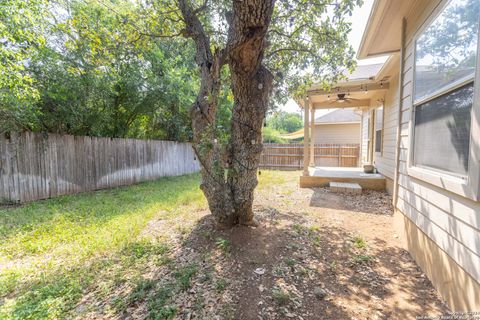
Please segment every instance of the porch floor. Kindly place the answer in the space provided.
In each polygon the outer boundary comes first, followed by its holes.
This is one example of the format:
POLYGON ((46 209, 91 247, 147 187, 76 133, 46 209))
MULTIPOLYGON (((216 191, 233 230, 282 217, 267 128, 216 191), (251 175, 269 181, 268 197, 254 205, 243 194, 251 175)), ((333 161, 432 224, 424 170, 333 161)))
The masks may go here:
POLYGON ((381 190, 385 190, 386 182, 385 177, 380 174, 368 174, 363 172, 363 168, 357 167, 309 167, 309 176, 300 176, 300 188, 317 187, 326 187, 331 182, 338 182, 357 183, 364 189, 381 190))

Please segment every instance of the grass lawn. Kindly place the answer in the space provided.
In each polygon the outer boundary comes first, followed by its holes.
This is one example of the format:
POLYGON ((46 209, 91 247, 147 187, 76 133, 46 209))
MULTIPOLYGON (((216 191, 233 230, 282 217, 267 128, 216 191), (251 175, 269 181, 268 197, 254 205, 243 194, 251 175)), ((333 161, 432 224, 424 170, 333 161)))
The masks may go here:
MULTIPOLYGON (((157 181, 116 189, 67 196, 30 203, 19 207, 0 208, 0 319, 53 319, 67 317, 85 296, 96 301, 109 296, 120 287, 139 286, 140 294, 143 286, 148 286, 142 275, 149 264, 167 264, 169 257, 169 238, 173 233, 152 235, 142 233, 150 221, 160 219, 167 222, 171 230, 181 234, 187 232, 198 218, 194 213, 207 208, 206 200, 199 189, 199 176, 194 174, 180 177, 164 178, 157 181)), ((132 299, 120 296, 110 301, 110 305, 101 306, 105 311, 114 314, 132 299)), ((265 187, 267 180, 284 181, 281 176, 274 177, 268 172, 260 182, 260 188, 265 187)))
POLYGON ((319 319, 319 315, 334 319, 369 319, 373 313, 378 318, 400 319, 445 311, 431 285, 405 251, 400 248, 392 237, 390 198, 382 193, 342 196, 323 189, 298 189, 298 172, 262 171, 256 193, 254 209, 261 226, 255 228, 238 227, 228 230, 216 228, 199 187, 200 176, 194 175, 161 179, 157 181, 121 188, 61 197, 27 204, 20 207, 0 207, 0 319, 259 319, 319 319))
POLYGON ((165 239, 160 236, 153 238, 142 237, 141 233, 149 221, 160 216, 165 219, 170 219, 190 213, 206 206, 206 202, 198 187, 199 175, 190 175, 173 178, 166 178, 153 182, 122 188, 68 196, 31 203, 17 208, 0 208, 0 318, 36 319, 45 318, 59 318, 69 313, 90 287, 95 286, 95 295, 106 294, 121 282, 130 281, 134 282, 142 275, 143 265, 150 262, 152 258, 157 259, 156 263, 162 263, 162 255, 168 251, 165 239))

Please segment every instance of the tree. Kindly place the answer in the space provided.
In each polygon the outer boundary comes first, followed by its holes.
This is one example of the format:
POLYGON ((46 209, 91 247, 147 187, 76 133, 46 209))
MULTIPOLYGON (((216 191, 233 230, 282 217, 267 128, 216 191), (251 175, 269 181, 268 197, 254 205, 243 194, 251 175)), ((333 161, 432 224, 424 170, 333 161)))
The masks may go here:
POLYGON ((29 69, 40 97, 36 104, 40 114, 38 118, 39 127, 44 131, 97 136, 149 138, 183 141, 191 139, 190 120, 188 116, 188 110, 194 98, 197 87, 197 78, 194 72, 193 47, 184 41, 175 40, 151 39, 139 36, 138 31, 127 21, 137 19, 141 9, 129 1, 117 1, 114 12, 112 6, 100 1, 76 1, 56 2, 50 12, 48 24, 44 29, 48 40, 44 49, 31 59, 29 69), (57 11, 66 11, 67 15, 55 16, 57 11))
POLYGON ((264 143, 284 143, 287 141, 281 137, 281 133, 275 129, 270 126, 267 126, 263 128, 262 133, 262 139, 264 143))
POLYGON ((307 85, 314 73, 326 84, 338 78, 344 70, 353 68, 353 52, 346 42, 350 26, 344 19, 345 14, 351 14, 353 7, 362 1, 348 0, 298 0, 292 1, 258 0, 206 1, 201 4, 188 0, 178 0, 179 15, 171 4, 166 3, 162 12, 174 12, 167 24, 176 19, 183 20, 183 27, 178 33, 193 40, 196 50, 195 60, 200 74, 200 89, 191 110, 194 148, 200 162, 202 178, 201 187, 207 199, 211 211, 219 223, 227 225, 242 224, 249 225, 254 223, 253 205, 253 193, 257 183, 257 171, 262 145, 261 131, 263 122, 274 92, 276 97, 281 97, 283 92, 298 92, 307 85), (224 68, 228 69, 230 76, 228 80, 234 98, 234 102, 228 134, 217 127, 216 120, 218 111, 219 95, 224 80, 221 75, 224 68))
POLYGON ((299 114, 295 113, 291 113, 281 111, 274 113, 271 117, 267 118, 268 125, 274 129, 283 132, 287 132, 289 133, 297 131, 303 127, 303 122, 302 118, 299 114))
POLYGON ((0 2, 0 132, 16 130, 42 131, 82 135, 117 137, 148 138, 182 141, 191 140, 192 135, 189 114, 189 110, 198 89, 198 76, 195 71, 193 45, 183 39, 167 39, 142 35, 155 32, 156 25, 142 26, 141 30, 130 21, 141 21, 140 16, 145 13, 139 4, 126 0, 116 0, 114 5, 104 0, 33 0, 9 0, 0 2))
POLYGON ((44 0, 32 0, 28 3, 23 0, 1 0, 0 5, 0 133, 5 130, 9 130, 15 127, 24 127, 29 125, 33 122, 36 112, 32 102, 38 98, 38 92, 34 86, 32 77, 26 71, 28 63, 28 58, 32 56, 36 50, 44 46, 45 40, 41 32, 42 26, 39 22, 40 18, 44 12, 43 8, 44 0))

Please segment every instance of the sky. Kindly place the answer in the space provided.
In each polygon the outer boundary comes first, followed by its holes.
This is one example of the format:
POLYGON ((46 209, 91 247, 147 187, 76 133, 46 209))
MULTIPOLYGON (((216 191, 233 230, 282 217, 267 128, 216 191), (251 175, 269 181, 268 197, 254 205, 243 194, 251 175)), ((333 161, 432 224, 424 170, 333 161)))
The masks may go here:
MULTIPOLYGON (((352 24, 352 30, 348 37, 350 45, 357 51, 359 47, 369 16, 374 0, 365 0, 362 7, 358 7, 354 10, 352 16, 348 18, 352 24)), ((280 107, 280 110, 288 112, 295 112, 299 113, 301 109, 293 99, 290 99, 285 105, 280 107)), ((357 60, 358 65, 363 65, 370 64, 381 63, 385 62, 387 57, 381 57, 369 59, 357 60)), ((316 110, 316 117, 320 116, 332 111, 333 110, 316 110)))

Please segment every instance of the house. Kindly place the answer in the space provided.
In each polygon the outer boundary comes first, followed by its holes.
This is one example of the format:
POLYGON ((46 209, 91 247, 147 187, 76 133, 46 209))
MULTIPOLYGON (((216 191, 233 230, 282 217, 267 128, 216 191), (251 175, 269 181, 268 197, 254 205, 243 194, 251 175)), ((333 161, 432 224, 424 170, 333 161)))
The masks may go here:
POLYGON ((356 144, 360 144, 360 131, 361 115, 350 108, 348 109, 338 109, 319 117, 315 118, 315 128, 313 131, 313 140, 315 144, 336 144, 341 145, 356 144))
MULTIPOLYGON (((361 153, 362 163, 372 163, 386 180, 386 188, 393 196, 396 227, 408 250, 452 309, 456 311, 480 311, 480 103, 479 32, 480 0, 375 0, 357 55, 358 60, 388 54, 388 59, 374 76, 362 80, 339 82, 329 92, 314 86, 309 89, 303 103, 307 115, 316 109, 354 107, 362 111, 362 136, 361 153), (336 102, 332 102, 331 95, 337 96, 336 102)), ((312 125, 308 116, 304 118, 306 126, 304 171, 299 184, 309 185, 313 180, 308 154, 312 125)))
MULTIPOLYGON (((338 109, 319 117, 315 118, 315 129, 313 130, 314 136, 313 140, 315 144, 336 144, 340 145, 351 144, 360 144, 361 122, 361 114, 355 110, 350 108, 345 109, 338 109)), ((294 132, 281 135, 282 139, 293 140, 303 140, 304 134, 303 128, 294 132)))

